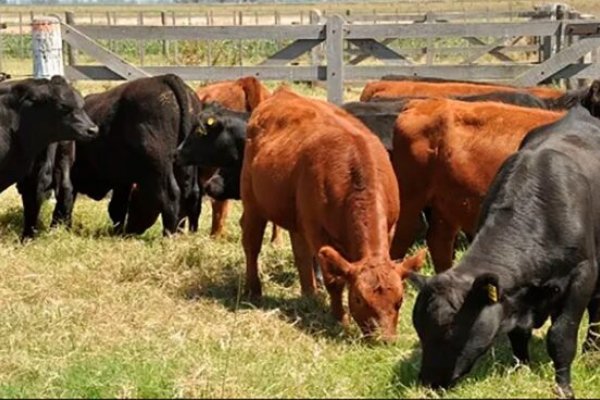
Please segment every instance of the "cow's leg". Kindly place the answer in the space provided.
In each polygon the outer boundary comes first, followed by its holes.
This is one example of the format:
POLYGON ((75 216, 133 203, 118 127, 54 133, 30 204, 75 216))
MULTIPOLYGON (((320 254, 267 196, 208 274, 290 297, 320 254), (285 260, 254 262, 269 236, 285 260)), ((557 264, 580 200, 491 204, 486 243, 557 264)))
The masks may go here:
POLYGON ((332 315, 344 326, 348 326, 349 321, 343 305, 343 294, 345 283, 343 279, 331 276, 327 271, 328 267, 322 268, 325 286, 330 297, 332 315))
POLYGON ((408 249, 413 244, 417 233, 423 225, 421 213, 425 205, 425 200, 424 196, 416 196, 409 199, 411 201, 406 201, 406 204, 401 202, 401 209, 399 218, 395 229, 395 233, 392 241, 391 250, 391 257, 394 259, 401 259, 405 256, 408 249))
POLYGON ((508 333, 509 340, 510 340, 514 355, 520 363, 525 364, 529 364, 529 352, 528 347, 532 334, 531 329, 526 329, 516 328, 508 333))
POLYGON ((202 212, 202 194, 200 189, 198 187, 198 191, 194 190, 194 193, 186 200, 188 212, 187 214, 190 232, 198 232, 198 222, 200 219, 200 215, 202 212))
POLYGON ((153 225, 160 214, 161 209, 160 186, 158 183, 150 181, 137 182, 137 187, 131 193, 125 230, 125 234, 141 234, 153 225))
POLYGON ((19 190, 21 194, 24 212, 24 225, 22 235, 22 240, 33 237, 37 228, 40 210, 42 204, 45 199, 45 189, 43 186, 49 182, 41 182, 32 175, 19 183, 19 190))
POLYGON ((596 297, 590 301, 587 308, 589 316, 589 325, 587 335, 583 347, 584 352, 592 351, 596 351, 600 350, 600 298, 596 297))
POLYGON ((186 212, 188 220, 190 232, 197 232, 199 224, 199 218, 201 214, 202 206, 202 191, 197 182, 192 192, 185 200, 186 208, 187 212, 186 212))
POLYGON ((316 291, 316 282, 313 267, 313 255, 304 237, 300 233, 294 232, 290 232, 291 241, 295 264, 298 270, 300 278, 301 289, 304 296, 313 296, 316 291))
POLYGON ((225 222, 229 213, 230 209, 231 202, 228 200, 222 201, 212 200, 212 223, 210 235, 214 237, 219 237, 224 234, 225 222))
POLYGON ((262 294, 261 284, 258 272, 258 257, 262 246, 262 242, 267 221, 263 218, 254 210, 250 207, 246 206, 243 212, 241 220, 242 230, 242 242, 246 259, 246 291, 251 298, 260 298, 262 294))
POLYGON ((57 200, 52 217, 51 226, 56 226, 60 224, 70 228, 72 224, 72 214, 76 195, 73 188, 70 178, 68 175, 61 175, 60 180, 56 188, 56 200, 57 200))
POLYGON ((552 316, 552 324, 547 335, 547 348, 554 365, 558 393, 560 397, 573 398, 574 394, 571 385, 571 366, 576 353, 578 328, 596 283, 596 274, 592 272, 588 262, 583 262, 577 266, 578 275, 574 277, 571 283, 571 288, 567 294, 563 304, 552 316))
POLYGON ((174 175, 172 172, 167 175, 166 181, 161 191, 160 199, 161 203, 161 211, 163 226, 163 234, 165 236, 176 233, 180 221, 179 219, 180 197, 180 190, 174 175))
POLYGON ((52 217, 51 226, 62 224, 70 228, 73 208, 75 199, 75 193, 73 184, 71 178, 71 170, 74 160, 75 142, 60 142, 57 147, 56 164, 53 172, 54 176, 55 191, 56 197, 56 203, 52 217))
POLYGON ((282 237, 282 229, 278 226, 276 224, 272 223, 272 231, 271 242, 274 246, 278 246, 282 245, 283 238, 282 237))
MULTIPOLYGON (((109 215, 113 223, 113 231, 116 233, 122 233, 124 229, 129 204, 130 194, 131 194, 133 185, 129 184, 115 186, 113 190, 111 199, 108 208, 109 215)), ((138 190, 136 187, 134 191, 138 190)))
POLYGON ((449 269, 452 265, 454 253, 454 242, 459 229, 457 227, 450 224, 434 210, 432 212, 431 224, 427 234, 427 243, 432 259, 436 273, 440 273, 449 269))

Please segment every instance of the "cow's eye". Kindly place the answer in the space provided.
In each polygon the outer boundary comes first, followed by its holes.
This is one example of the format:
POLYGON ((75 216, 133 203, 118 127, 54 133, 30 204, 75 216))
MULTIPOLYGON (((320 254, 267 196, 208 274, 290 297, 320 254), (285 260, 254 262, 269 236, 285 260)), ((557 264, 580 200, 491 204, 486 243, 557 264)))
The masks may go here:
POLYGON ((64 115, 68 114, 74 110, 70 107, 62 104, 58 106, 58 109, 59 113, 64 114, 64 115))

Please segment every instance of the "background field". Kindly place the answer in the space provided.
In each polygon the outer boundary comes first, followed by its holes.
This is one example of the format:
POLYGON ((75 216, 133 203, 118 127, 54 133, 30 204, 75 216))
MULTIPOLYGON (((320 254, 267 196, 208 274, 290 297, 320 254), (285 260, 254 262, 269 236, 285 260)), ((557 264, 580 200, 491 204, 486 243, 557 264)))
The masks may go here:
MULTIPOLYGON (((111 236, 106 201, 95 202, 83 197, 76 203, 73 230, 46 228, 53 205, 47 202, 43 211, 44 226, 38 239, 23 245, 19 241, 22 220, 20 198, 13 187, 0 195, 0 384, 0 397, 413 397, 447 398, 550 397, 553 389, 553 369, 543 342, 546 328, 537 332, 531 344, 533 365, 516 369, 505 337, 480 361, 470 377, 448 392, 436 392, 416 386, 420 352, 410 317, 416 292, 410 286, 401 313, 398 341, 392 345, 371 345, 362 341, 356 327, 345 333, 328 314, 328 298, 323 292, 317 300, 302 300, 289 242, 276 249, 265 241, 261 258, 265 298, 261 304, 249 304, 241 294, 244 278, 244 258, 240 243, 239 202, 228 222, 228 237, 215 241, 208 237, 210 206, 205 202, 200 233, 162 238, 160 222, 141 237, 127 238, 111 236)), ((600 354, 577 355, 573 370, 574 388, 578 397, 600 397, 600 354)), ((413 11, 508 7, 509 2, 456 1, 422 4, 380 3, 357 5, 325 5, 319 7, 355 8, 380 7, 413 11)), ((31 62, 15 57, 3 57, 3 70, 16 74, 31 74, 31 62)), ((582 11, 600 14, 600 1, 577 0, 570 2, 582 11)), ((78 83, 77 87, 85 93, 106 90, 113 82, 78 83)), ((305 95, 324 97, 324 89, 291 85, 305 95)), ((538 1, 512 1, 510 7, 530 7, 538 1)), ((347 100, 356 99, 360 89, 348 87, 347 100)), ((64 12, 66 8, 34 9, 41 12, 64 12)), ((275 88, 279 82, 270 82, 268 87, 275 88)), ((264 4, 250 10, 265 10, 264 4)), ((433 273, 428 264, 424 273, 433 273)), ((192 10, 183 5, 176 10, 192 10)))

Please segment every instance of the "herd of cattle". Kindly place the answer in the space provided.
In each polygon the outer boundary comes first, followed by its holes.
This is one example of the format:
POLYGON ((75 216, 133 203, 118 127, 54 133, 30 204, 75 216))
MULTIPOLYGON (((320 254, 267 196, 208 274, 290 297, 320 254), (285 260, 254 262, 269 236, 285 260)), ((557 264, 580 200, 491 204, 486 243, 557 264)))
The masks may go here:
POLYGON ((350 314, 366 336, 393 340, 403 296, 403 281, 408 279, 420 290, 412 315, 422 349, 421 382, 434 387, 448 387, 464 376, 500 333, 507 333, 517 360, 529 362, 528 344, 533 330, 551 318, 546 347, 555 366, 558 395, 573 397, 570 368, 576 352, 578 327, 587 308, 590 323, 583 351, 600 347, 600 292, 597 247, 600 243, 600 84, 567 93, 547 87, 519 88, 490 84, 392 76, 367 84, 359 101, 338 106, 298 95, 284 86, 271 93, 253 77, 218 83, 194 91, 174 74, 134 80, 84 99, 61 77, 0 83, 0 191, 16 183, 24 203, 24 239, 34 236, 41 204, 54 189, 57 200, 52 222, 69 225, 74 202, 79 192, 99 201, 112 191, 108 211, 116 232, 134 235, 145 231, 161 216, 165 235, 176 233, 187 222, 190 231, 197 230, 203 194, 213 197, 213 235, 221 235, 231 198, 243 200, 242 240, 247 266, 246 287, 251 298, 262 294, 258 270, 258 258, 267 221, 273 222, 273 240, 278 240, 278 226, 289 231, 303 295, 315 294, 318 275, 329 292, 333 316, 343 323, 349 322, 341 297, 346 286, 350 314), (437 275, 427 278, 416 273, 425 261, 425 249, 400 261, 423 230, 437 275), (451 269, 458 232, 464 232, 470 244, 459 264, 451 269))

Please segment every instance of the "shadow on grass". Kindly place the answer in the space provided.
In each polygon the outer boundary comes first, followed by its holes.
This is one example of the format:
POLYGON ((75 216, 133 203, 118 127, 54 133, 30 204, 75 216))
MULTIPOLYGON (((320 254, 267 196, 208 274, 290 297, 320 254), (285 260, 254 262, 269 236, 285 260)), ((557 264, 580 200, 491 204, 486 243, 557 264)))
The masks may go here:
MULTIPOLYGON (((515 368, 515 362, 509 342, 506 337, 499 338, 488 352, 478 360, 472 371, 463 378, 471 382, 478 382, 486 379, 495 373, 502 375, 515 368)), ((408 390, 418 385, 418 377, 421 365, 421 352, 420 345, 417 341, 412 349, 411 353, 394 366, 391 382, 394 389, 394 395, 401 398, 409 395, 408 390)), ((529 365, 531 372, 539 376, 543 376, 543 365, 548 363, 550 360, 547 354, 544 339, 533 335, 529 345, 531 362, 529 365)))
MULTIPOLYGON (((278 310, 280 318, 306 333, 315 336, 322 336, 330 338, 339 338, 343 333, 344 329, 331 315, 325 290, 321 288, 315 297, 294 296, 290 298, 281 296, 263 295, 260 300, 250 301, 244 293, 244 278, 240 275, 230 275, 224 278, 220 278, 218 282, 211 282, 201 285, 197 282, 189 282, 182 290, 183 296, 191 301, 200 298, 210 298, 218 301, 227 309, 233 313, 237 310, 258 309, 266 311, 278 310)), ((293 284, 297 278, 295 274, 284 270, 269 274, 271 280, 284 286, 293 284)))

